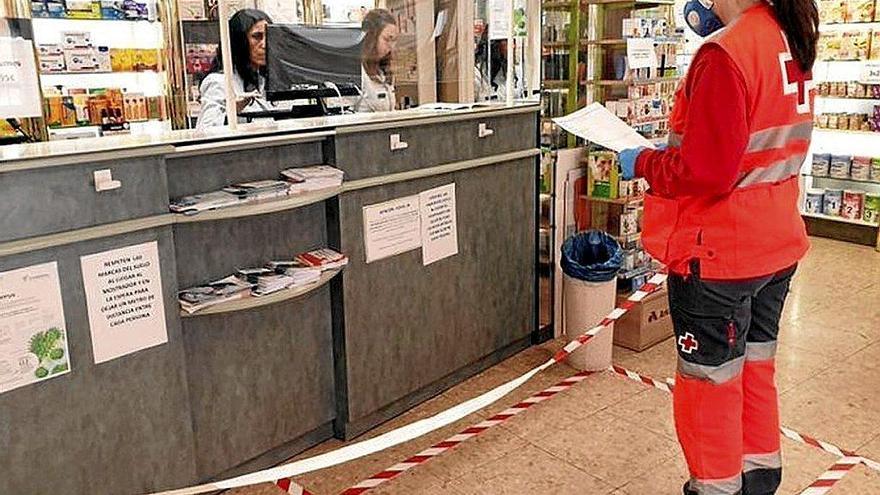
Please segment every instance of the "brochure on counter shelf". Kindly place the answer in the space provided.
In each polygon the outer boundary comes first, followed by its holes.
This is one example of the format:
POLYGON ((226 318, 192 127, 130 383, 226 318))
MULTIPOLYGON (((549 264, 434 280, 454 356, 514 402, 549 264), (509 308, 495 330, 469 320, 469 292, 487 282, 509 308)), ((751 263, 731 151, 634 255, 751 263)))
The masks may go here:
POLYGON ((323 248, 298 255, 294 258, 304 266, 321 269, 323 271, 340 268, 344 267, 348 262, 347 256, 329 248, 323 248))
POLYGON ((182 309, 188 313, 192 314, 202 309, 222 303, 243 298, 254 286, 254 285, 234 275, 206 284, 179 291, 179 299, 182 309))
POLYGON ((261 199, 266 199, 272 197, 282 196, 288 194, 290 186, 289 182, 278 180, 261 180, 259 181, 245 182, 233 184, 224 188, 223 190, 234 195, 251 199, 258 197, 261 199))
POLYGON ((237 196, 224 191, 213 192, 182 197, 171 202, 170 209, 174 213, 192 214, 216 209, 241 204, 242 200, 237 196))
POLYGON ((344 178, 344 172, 336 168, 325 165, 318 166, 287 169, 281 172, 282 176, 291 183, 290 190, 292 194, 299 194, 313 191, 341 186, 344 178))

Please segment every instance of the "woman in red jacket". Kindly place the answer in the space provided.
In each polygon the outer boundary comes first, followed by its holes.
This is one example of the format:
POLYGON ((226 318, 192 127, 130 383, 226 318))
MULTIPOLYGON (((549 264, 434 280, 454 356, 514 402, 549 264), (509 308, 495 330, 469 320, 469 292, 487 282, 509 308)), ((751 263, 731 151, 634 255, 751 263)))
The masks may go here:
POLYGON ((778 399, 774 381, 776 343, 781 312, 796 265, 810 247, 798 206, 799 189, 798 174, 808 152, 812 130, 814 91, 811 71, 816 55, 819 16, 813 0, 715 0, 689 0, 685 8, 686 21, 702 36, 712 35, 698 52, 676 99, 670 122, 669 148, 662 150, 626 150, 619 155, 624 178, 645 177, 652 189, 646 198, 643 241, 647 250, 670 268, 669 293, 679 359, 674 399, 674 411, 677 433, 689 467, 690 480, 685 486, 685 494, 775 494, 781 479, 778 399))

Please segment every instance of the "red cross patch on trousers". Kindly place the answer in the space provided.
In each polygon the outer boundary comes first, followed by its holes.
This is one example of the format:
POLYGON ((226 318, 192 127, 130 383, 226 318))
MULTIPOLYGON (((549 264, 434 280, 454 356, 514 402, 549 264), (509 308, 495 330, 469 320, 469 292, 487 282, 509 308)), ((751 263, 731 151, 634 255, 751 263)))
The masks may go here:
POLYGON ((688 354, 692 354, 694 351, 699 349, 699 342, 696 340, 694 335, 688 332, 678 338, 678 345, 683 353, 688 354))

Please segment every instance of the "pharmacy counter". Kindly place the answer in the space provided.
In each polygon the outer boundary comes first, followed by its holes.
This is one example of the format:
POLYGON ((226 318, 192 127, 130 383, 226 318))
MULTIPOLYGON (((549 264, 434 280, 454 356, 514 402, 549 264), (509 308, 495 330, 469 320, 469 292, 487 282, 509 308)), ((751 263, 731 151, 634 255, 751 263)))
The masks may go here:
POLYGON ((333 436, 352 438, 529 345, 536 329, 537 106, 513 106, 451 112, 416 111, 296 121, 206 135, 184 132, 148 137, 16 146, 0 150, 0 314, 0 463, 0 493, 93 493, 139 494, 271 466, 333 436), (342 272, 327 272, 316 285, 263 298, 249 298, 191 314, 180 311, 176 291, 224 277, 237 270, 328 245, 349 255, 350 263, 342 272), (379 255, 365 211, 454 183, 457 252, 431 263, 419 247, 379 255), (24 352, 13 345, 22 333, 8 327, 22 307, 35 312, 26 325, 54 322, 50 295, 26 301, 24 306, 4 306, 4 288, 13 293, 32 267, 56 263, 69 370, 36 380, 23 378, 24 352), (343 187, 302 196, 184 216, 167 212, 170 199, 215 190, 235 182, 277 178, 282 169, 323 163, 334 165, 347 173, 343 187), (137 308, 141 318, 118 319, 104 329, 106 281, 92 266, 113 267, 133 258, 144 271, 153 301, 137 308), (149 341, 161 326, 162 340, 149 341))

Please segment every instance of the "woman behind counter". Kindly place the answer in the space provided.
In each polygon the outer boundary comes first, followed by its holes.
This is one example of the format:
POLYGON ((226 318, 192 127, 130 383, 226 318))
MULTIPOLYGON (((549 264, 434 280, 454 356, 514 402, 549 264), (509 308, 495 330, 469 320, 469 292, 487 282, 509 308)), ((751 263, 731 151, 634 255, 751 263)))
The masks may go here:
POLYGON ((362 52, 362 94, 356 103, 356 112, 371 112, 394 111, 396 98, 391 69, 392 56, 399 34, 399 30, 395 19, 389 11, 382 9, 375 9, 366 14, 362 23, 362 29, 365 33, 362 52))
MULTIPOLYGON (((237 112, 267 110, 273 108, 264 98, 266 55, 265 46, 266 26, 273 22, 266 13, 256 9, 243 9, 235 13, 229 20, 229 31, 233 69, 233 84, 237 99, 237 112)), ((201 109, 196 128, 203 129, 210 127, 226 125, 226 82, 223 72, 222 59, 219 49, 209 73, 200 85, 201 101, 201 109)))

